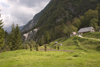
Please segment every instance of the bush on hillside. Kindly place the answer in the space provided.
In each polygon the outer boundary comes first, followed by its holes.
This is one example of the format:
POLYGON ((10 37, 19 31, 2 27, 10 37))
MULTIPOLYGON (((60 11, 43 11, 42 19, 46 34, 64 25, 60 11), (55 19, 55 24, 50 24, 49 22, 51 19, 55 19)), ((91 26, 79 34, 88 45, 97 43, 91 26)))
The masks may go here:
POLYGON ((100 51, 100 46, 98 46, 97 49, 97 51, 100 51))

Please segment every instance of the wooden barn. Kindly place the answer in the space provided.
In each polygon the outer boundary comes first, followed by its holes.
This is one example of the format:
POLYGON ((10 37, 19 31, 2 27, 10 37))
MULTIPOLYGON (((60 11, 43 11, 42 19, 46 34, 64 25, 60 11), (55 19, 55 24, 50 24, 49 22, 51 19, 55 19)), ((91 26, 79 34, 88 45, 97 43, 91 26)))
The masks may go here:
POLYGON ((78 35, 81 35, 88 32, 95 32, 94 28, 92 27, 84 27, 86 28, 82 28, 78 31, 78 35))

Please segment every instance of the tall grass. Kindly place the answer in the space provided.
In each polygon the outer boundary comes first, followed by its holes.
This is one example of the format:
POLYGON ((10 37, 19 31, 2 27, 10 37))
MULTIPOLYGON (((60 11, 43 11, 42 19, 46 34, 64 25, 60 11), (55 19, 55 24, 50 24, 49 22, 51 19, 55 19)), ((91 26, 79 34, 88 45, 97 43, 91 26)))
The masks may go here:
POLYGON ((46 52, 44 51, 40 51, 36 52, 38 51, 23 50, 15 50, 17 51, 12 51, 0 53, 0 67, 100 67, 100 57, 99 59, 100 53, 95 51, 90 53, 90 52, 79 51, 75 52, 71 52, 55 51, 50 51, 46 52))
MULTIPOLYGON (((54 41, 47 45, 50 45, 46 47, 48 47, 47 49, 51 49, 50 47, 52 47, 56 45, 57 46, 59 45, 59 43, 63 44, 59 46, 60 50, 68 50, 68 52, 66 51, 47 51, 47 52, 39 50, 39 51, 34 50, 32 51, 28 50, 30 49, 26 50, 19 50, 6 52, 0 53, 0 67, 100 67, 100 51, 99 53, 100 49, 100 42, 98 41, 91 40, 74 36, 75 37, 67 38, 61 38, 54 41), (55 42, 59 42, 56 44, 55 43, 55 42), (88 52, 85 51, 88 50, 88 52), (96 51, 97 50, 99 51, 96 51)), ((40 49, 44 49, 44 46, 39 47, 40 46, 38 46, 40 49)))

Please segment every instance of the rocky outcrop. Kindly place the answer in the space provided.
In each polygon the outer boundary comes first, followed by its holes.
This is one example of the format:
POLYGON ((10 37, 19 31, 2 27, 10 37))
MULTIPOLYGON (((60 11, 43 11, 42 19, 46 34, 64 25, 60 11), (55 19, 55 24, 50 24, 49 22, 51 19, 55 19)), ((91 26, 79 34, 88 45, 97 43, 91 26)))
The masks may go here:
POLYGON ((31 31, 27 33, 23 34, 23 41, 30 40, 32 40, 37 32, 39 28, 36 28, 31 31))

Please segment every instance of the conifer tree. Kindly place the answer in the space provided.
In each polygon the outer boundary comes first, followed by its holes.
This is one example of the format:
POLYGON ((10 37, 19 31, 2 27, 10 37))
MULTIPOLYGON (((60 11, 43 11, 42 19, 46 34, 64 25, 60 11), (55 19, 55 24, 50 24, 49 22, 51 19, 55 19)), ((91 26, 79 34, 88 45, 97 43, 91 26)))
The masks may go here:
POLYGON ((3 47, 4 43, 4 29, 1 27, 3 27, 2 23, 3 24, 2 20, 0 20, 0 52, 2 47, 3 47))
POLYGON ((13 23, 12 28, 12 29, 9 36, 9 46, 11 50, 15 50, 15 25, 13 23))
POLYGON ((18 24, 17 23, 15 30, 15 50, 19 48, 19 47, 22 43, 22 39, 20 31, 18 24))
POLYGON ((6 40, 6 45, 8 46, 9 50, 12 50, 12 35, 10 34, 8 34, 6 40))
POLYGON ((8 40, 9 38, 9 46, 11 50, 17 50, 22 43, 22 40, 20 30, 17 23, 16 28, 14 24, 12 26, 12 30, 10 34, 8 40))
POLYGON ((6 30, 5 33, 5 35, 4 40, 5 38, 4 49, 5 47, 8 52, 10 49, 9 44, 8 46, 9 41, 8 36, 9 38, 9 34, 6 30))
POLYGON ((45 33, 45 40, 48 45, 50 43, 49 39, 50 41, 50 36, 48 32, 47 30, 45 33))

